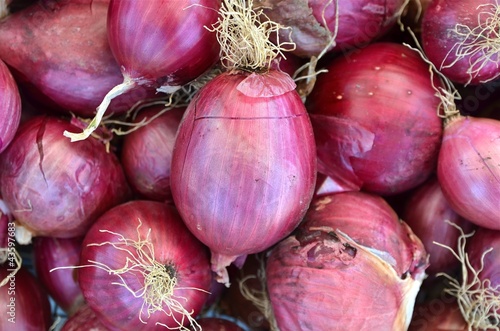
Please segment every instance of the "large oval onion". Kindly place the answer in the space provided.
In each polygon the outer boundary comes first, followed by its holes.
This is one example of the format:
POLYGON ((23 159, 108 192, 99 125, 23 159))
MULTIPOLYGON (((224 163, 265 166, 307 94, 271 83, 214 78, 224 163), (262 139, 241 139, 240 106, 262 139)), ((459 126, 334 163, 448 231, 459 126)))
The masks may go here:
POLYGON ((212 267, 221 282, 228 284, 226 267, 240 257, 264 250, 285 237, 299 224, 308 207, 314 190, 316 171, 316 156, 312 128, 304 106, 289 75, 274 69, 262 74, 239 71, 224 73, 207 83, 189 105, 179 128, 172 158, 171 188, 174 201, 188 227, 212 251, 212 267))
MULTIPOLYGON (((49 236, 65 238, 80 236, 84 234, 97 217, 110 208, 128 199, 130 191, 121 166, 115 154, 107 152, 104 144, 93 138, 79 144, 71 144, 62 134, 64 130, 72 130, 77 128, 64 120, 47 116, 38 116, 30 119, 22 125, 13 141, 0 157, 0 191, 3 198, 17 222, 30 232, 31 236, 49 236)), ((27 242, 19 237, 20 242, 27 242)))
POLYGON ((427 265, 427 255, 421 242, 383 199, 371 194, 359 192, 347 192, 325 196, 314 201, 303 222, 295 233, 281 242, 271 251, 266 267, 267 287, 276 323, 280 331, 311 330, 405 330, 409 325, 417 293, 425 276, 425 269, 427 265))
POLYGON ((17 85, 8 68, 2 60, 0 60, 0 153, 6 149, 14 137, 19 125, 21 116, 21 100, 17 85))
POLYGON ((105 326, 113 330, 150 330, 162 325, 171 328, 186 330, 189 325, 198 326, 194 319, 200 311, 208 297, 212 278, 207 249, 188 231, 174 207, 159 202, 136 200, 114 207, 99 218, 86 235, 83 243, 79 273, 79 281, 85 300, 105 326))
POLYGON ((338 185, 339 191, 364 190, 384 195, 400 193, 415 187, 424 182, 435 169, 442 133, 441 119, 436 115, 439 101, 435 94, 428 66, 415 51, 396 43, 380 42, 355 51, 345 57, 339 57, 325 67, 329 71, 318 76, 315 87, 307 99, 307 104, 315 134, 318 153, 318 171, 328 176, 338 185))

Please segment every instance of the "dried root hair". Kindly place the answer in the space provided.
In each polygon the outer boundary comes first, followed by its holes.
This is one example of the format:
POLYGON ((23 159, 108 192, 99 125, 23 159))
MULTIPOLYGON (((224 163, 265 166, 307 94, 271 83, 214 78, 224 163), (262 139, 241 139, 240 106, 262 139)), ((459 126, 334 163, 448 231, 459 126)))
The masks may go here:
MULTIPOLYGON (((482 69, 487 65, 493 63, 498 67, 500 64, 500 5, 497 0, 493 3, 481 4, 476 8, 480 11, 477 18, 477 24, 473 29, 466 25, 457 23, 452 33, 463 41, 456 43, 448 53, 441 64, 441 69, 451 67, 464 58, 469 58, 469 67, 467 71, 469 78, 465 85, 470 84, 471 80, 477 77, 482 69), (455 59, 445 64, 452 55, 455 59)), ((480 81, 480 83, 485 83, 499 77, 500 73, 493 77, 485 80, 480 81)))
POLYGON ((475 270, 470 261, 465 249, 467 239, 474 235, 474 232, 467 234, 456 224, 445 221, 449 224, 457 228, 460 234, 457 244, 457 251, 450 247, 436 242, 433 243, 449 250, 461 264, 461 281, 456 279, 445 273, 440 273, 436 276, 444 276, 449 282, 449 287, 443 291, 448 294, 457 299, 457 303, 464 318, 468 325, 468 330, 500 330, 500 285, 492 287, 489 279, 480 280, 479 276, 484 268, 484 257, 493 250, 490 248, 482 253, 479 269, 475 270))

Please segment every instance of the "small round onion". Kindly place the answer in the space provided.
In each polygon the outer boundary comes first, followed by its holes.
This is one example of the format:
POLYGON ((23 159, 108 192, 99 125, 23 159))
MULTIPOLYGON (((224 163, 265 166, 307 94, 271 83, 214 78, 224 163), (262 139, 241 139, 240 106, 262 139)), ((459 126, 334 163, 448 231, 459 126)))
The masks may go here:
POLYGON ((171 329, 196 325, 195 319, 209 296, 212 277, 207 250, 186 228, 175 208, 160 202, 136 200, 122 204, 111 209, 99 218, 86 234, 83 244, 78 278, 85 300, 105 326, 113 330, 150 330, 158 325, 164 325, 171 329))
POLYGON ((0 154, 4 151, 10 143, 14 137, 19 125, 21 116, 21 99, 17 85, 8 68, 0 58, 0 154))
MULTIPOLYGON (((47 236, 65 238, 82 236, 98 216, 110 208, 128 199, 130 191, 121 166, 115 154, 107 152, 104 144, 93 138, 79 144, 72 144, 63 135, 63 131, 68 129, 73 130, 74 126, 64 120, 48 116, 38 116, 30 119, 22 124, 10 146, 0 156, 0 191, 3 198, 17 222, 33 236, 47 236)), ((21 243, 29 242, 30 237, 26 239, 18 238, 21 243)))

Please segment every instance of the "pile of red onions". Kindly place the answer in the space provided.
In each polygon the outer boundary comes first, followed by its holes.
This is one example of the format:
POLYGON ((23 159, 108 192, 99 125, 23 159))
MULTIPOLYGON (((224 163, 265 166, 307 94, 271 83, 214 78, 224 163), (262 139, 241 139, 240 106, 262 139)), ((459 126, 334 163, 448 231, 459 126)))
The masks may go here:
POLYGON ((273 313, 279 330, 405 330, 409 325, 416 297, 424 278, 428 260, 428 256, 421 242, 404 222, 400 221, 392 208, 379 196, 361 192, 348 192, 328 195, 315 200, 297 231, 272 249, 266 267, 267 286, 273 313))
POLYGON ((21 116, 21 100, 17 85, 12 76, 9 69, 0 58, 0 153, 2 153, 10 143, 14 137, 19 125, 21 116))

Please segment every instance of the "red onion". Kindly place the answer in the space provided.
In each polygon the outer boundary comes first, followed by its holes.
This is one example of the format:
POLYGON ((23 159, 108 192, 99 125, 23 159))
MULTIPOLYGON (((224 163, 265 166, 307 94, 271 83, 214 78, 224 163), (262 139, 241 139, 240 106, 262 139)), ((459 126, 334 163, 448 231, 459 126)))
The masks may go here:
POLYGON ((272 250, 268 259, 266 272, 268 293, 277 325, 280 331, 297 330, 405 330, 409 324, 417 293, 425 276, 425 269, 427 265, 427 255, 421 242, 406 224, 402 222, 388 204, 380 196, 359 192, 347 192, 329 195, 314 201, 303 222, 295 233, 281 242, 272 250))
POLYGON ((333 61, 325 68, 329 71, 318 76, 316 84, 306 103, 314 130, 318 152, 318 171, 330 177, 336 182, 340 192, 360 189, 384 195, 401 193, 417 186, 425 181, 435 169, 442 132, 441 120, 436 115, 439 102, 432 84, 428 66, 416 52, 400 44, 383 42, 372 44, 351 54, 333 61))
POLYGON ((500 13, 500 6, 497 0, 440 0, 431 2, 423 15, 421 36, 423 48, 428 59, 446 76, 452 81, 461 84, 478 84, 495 79, 500 76, 499 57, 498 47, 500 40, 498 34, 498 17, 500 13))
POLYGON ((443 300, 435 299, 416 306, 412 320, 408 330, 411 331, 469 331, 468 325, 464 319, 458 306, 455 300, 443 300))
POLYGON ((392 0, 388 1, 374 0, 362 0, 340 1, 337 8, 338 1, 328 1, 306 0, 297 1, 275 0, 268 0, 264 1, 256 1, 258 6, 262 6, 264 13, 272 20, 292 29, 282 29, 279 40, 291 40, 297 45, 293 53, 302 57, 318 56, 328 45, 331 39, 335 34, 335 43, 331 49, 338 51, 347 51, 353 48, 362 46, 376 39, 393 27, 402 10, 403 0, 392 0), (336 18, 338 14, 338 22, 336 18))
POLYGON ((118 206, 103 214, 86 234, 83 244, 79 274, 79 282, 86 301, 104 325, 112 330, 150 330, 158 325, 184 330, 190 325, 199 328, 194 319, 206 301, 212 278, 207 250, 186 228, 176 210, 172 207, 160 202, 135 200, 118 206))
POLYGON ((473 230, 473 225, 469 222, 455 213, 444 196, 440 186, 436 178, 432 177, 423 185, 413 192, 407 201, 402 216, 403 220, 409 225, 414 232, 422 241, 430 257, 427 273, 432 276, 439 272, 451 272, 459 267, 459 263, 450 252, 435 244, 434 242, 449 246, 454 246, 460 234, 452 227, 447 222, 453 223, 461 227, 466 231, 473 230))
MULTIPOLYGON (((13 69, 13 73, 30 98, 53 109, 66 113, 70 112, 83 116, 93 116, 101 100, 112 87, 120 83, 122 79, 120 68, 111 52, 107 38, 106 27, 107 10, 109 1, 81 0, 62 1, 46 0, 32 5, 13 14, 7 19, 0 23, 0 57, 13 69)), ((140 87, 113 101, 109 108, 109 113, 123 113, 138 101, 154 95, 154 91, 140 87)))
POLYGON ((227 319, 215 317, 207 317, 198 319, 198 322, 203 331, 245 331, 235 323, 227 319))
POLYGON ((98 126, 112 99, 138 86, 146 86, 155 88, 159 91, 170 93, 200 76, 218 61, 219 47, 215 35, 206 29, 216 22, 220 0, 164 0, 130 1, 111 0, 108 8, 107 30, 109 43, 114 56, 122 69, 123 82, 110 90, 98 107, 96 116, 86 129, 80 134, 65 132, 66 137, 70 137, 72 141, 86 139, 98 126))
MULTIPOLYGON (((72 144, 61 134, 65 130, 74 130, 74 126, 61 119, 40 115, 29 120, 22 125, 13 141, 0 157, 0 192, 17 222, 30 232, 32 236, 50 236, 64 238, 82 236, 98 216, 108 209, 128 199, 130 191, 118 159, 113 153, 108 153, 102 143, 93 138, 82 144, 72 144)), ((30 240, 17 237, 21 244, 30 240)))
POLYGON ((83 297, 76 276, 76 270, 67 269, 51 270, 59 267, 74 266, 79 265, 82 238, 66 238, 38 237, 33 240, 33 257, 36 273, 39 280, 57 304, 69 315, 73 314, 83 302, 83 297))
POLYGON ((124 138, 121 153, 121 160, 125 174, 131 185, 140 195, 149 199, 162 201, 171 200, 170 184, 171 166, 171 161, 176 132, 186 107, 170 109, 156 118, 154 118, 158 112, 162 110, 163 106, 156 106, 141 111, 134 122, 139 123, 143 121, 150 121, 148 124, 128 134, 124 138))
POLYGON ((0 281, 5 279, 7 283, 0 287, 0 330, 45 331, 49 330, 51 323, 51 314, 49 298, 47 294, 38 282, 36 278, 23 266, 14 276, 9 276, 11 271, 7 265, 0 265, 0 281))
POLYGON ((61 331, 110 331, 100 321, 94 312, 87 304, 82 304, 79 308, 73 315, 68 318, 66 322, 62 325, 61 331))
POLYGON ((443 140, 439 155, 437 171, 438 179, 444 195, 454 210, 464 218, 477 225, 492 229, 500 230, 499 202, 500 192, 500 121, 492 119, 468 117, 458 115, 447 120, 444 131, 443 140))
POLYGON ((0 153, 2 153, 12 140, 19 126, 21 115, 21 100, 18 88, 9 70, 3 61, 0 59, 0 136, 0 153))

